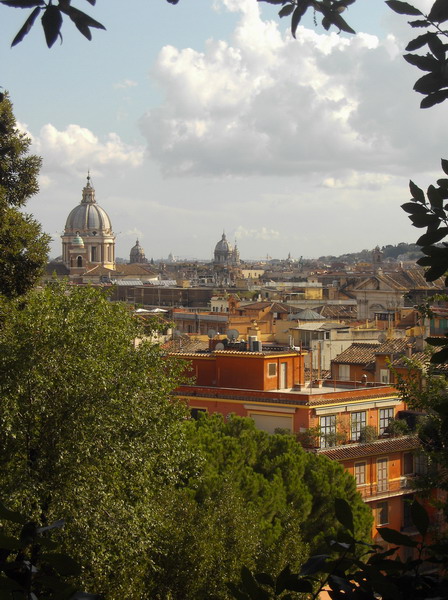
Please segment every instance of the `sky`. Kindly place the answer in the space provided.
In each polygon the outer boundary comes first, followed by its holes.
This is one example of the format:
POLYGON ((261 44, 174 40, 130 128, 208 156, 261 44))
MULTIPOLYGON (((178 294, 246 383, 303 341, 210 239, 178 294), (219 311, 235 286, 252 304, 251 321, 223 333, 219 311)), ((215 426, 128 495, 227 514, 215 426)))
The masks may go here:
MULTIPOLYGON (((39 192, 26 206, 53 238, 51 257, 61 255, 61 235, 69 212, 79 203, 89 170, 99 205, 107 211, 116 234, 116 255, 126 258, 137 237, 149 258, 162 259, 171 252, 181 259, 210 259, 223 230, 231 242, 236 239, 242 259, 315 257, 416 240, 421 233, 412 227, 400 205, 409 200, 409 178, 424 188, 441 176, 440 159, 447 156, 448 122, 444 105, 420 111, 421 96, 411 89, 420 72, 402 59, 402 51, 414 34, 403 17, 392 13, 381 0, 358 0, 344 15, 356 32, 356 36, 327 32, 309 17, 299 27, 293 40, 287 19, 278 19, 276 7, 249 0, 181 0, 175 7, 164 0, 98 0, 94 8, 86 0, 72 0, 72 4, 106 25, 107 31, 94 30, 91 43, 81 36, 69 20, 62 25, 63 42, 47 49, 39 21, 21 44, 10 49, 10 43, 30 11, 2 7, 3 36, 0 42, 1 86, 9 91, 19 125, 32 139, 32 151, 43 157, 39 192)), ((415 2, 423 8, 427 0, 415 2)))

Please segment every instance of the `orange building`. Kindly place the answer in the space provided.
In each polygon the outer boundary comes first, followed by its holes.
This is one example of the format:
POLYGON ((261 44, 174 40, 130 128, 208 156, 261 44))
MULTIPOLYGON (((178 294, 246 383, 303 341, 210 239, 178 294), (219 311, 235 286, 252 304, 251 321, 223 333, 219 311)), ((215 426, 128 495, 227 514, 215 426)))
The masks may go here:
POLYGON ((406 531, 410 526, 410 500, 414 493, 412 486, 413 477, 425 468, 425 463, 418 451, 418 438, 414 435, 391 437, 387 429, 392 420, 409 416, 406 406, 396 389, 390 385, 370 382, 352 382, 336 380, 315 382, 305 382, 304 355, 296 350, 255 345, 255 351, 242 350, 236 342, 224 350, 204 350, 197 352, 169 352, 189 361, 188 374, 193 380, 192 384, 179 387, 175 394, 189 404, 193 418, 201 411, 226 415, 233 414, 252 418, 257 427, 271 433, 287 430, 294 434, 311 451, 321 453, 341 463, 355 478, 359 491, 374 513, 375 521, 373 536, 376 537, 376 527, 385 525, 406 531))

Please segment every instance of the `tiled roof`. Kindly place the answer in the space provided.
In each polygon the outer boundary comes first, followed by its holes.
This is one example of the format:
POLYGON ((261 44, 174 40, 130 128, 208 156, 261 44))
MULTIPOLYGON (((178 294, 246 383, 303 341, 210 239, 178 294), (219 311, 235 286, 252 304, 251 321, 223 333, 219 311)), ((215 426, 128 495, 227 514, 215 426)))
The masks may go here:
POLYGON ((369 456, 383 454, 387 454, 395 452, 417 449, 420 445, 418 437, 414 436, 406 436, 394 438, 377 440, 375 442, 363 444, 358 443, 335 447, 318 449, 316 453, 323 454, 333 460, 341 460, 356 459, 369 456))
POLYGON ((365 343, 358 342, 354 343, 338 355, 335 358, 332 362, 347 364, 354 364, 365 365, 375 360, 375 353, 381 345, 377 343, 365 343))
POLYGON ((147 277, 149 276, 153 277, 157 277, 157 273, 148 266, 146 266, 139 264, 129 264, 124 263, 116 265, 116 273, 120 275, 126 275, 124 276, 134 275, 147 277))
POLYGON ((239 307, 239 310, 247 310, 245 309, 263 311, 269 308, 270 312, 283 313, 290 313, 295 311, 297 307, 293 307, 285 303, 277 302, 265 302, 261 301, 248 304, 245 304, 239 307))
POLYGON ((423 368, 429 364, 429 356, 424 352, 415 352, 409 359, 404 355, 400 357, 391 363, 391 366, 397 368, 409 368, 409 361, 410 359, 413 363, 417 363, 417 367, 423 368))
MULTIPOLYGON (((375 343, 366 343, 358 342, 354 343, 334 358, 332 362, 336 363, 364 365, 367 370, 374 368, 375 362, 375 356, 379 354, 384 354, 391 355, 392 359, 399 360, 407 353, 410 345, 414 348, 415 344, 411 344, 408 338, 397 338, 388 340, 381 344, 375 343)), ((416 354, 412 353, 412 358, 417 358, 416 354)))

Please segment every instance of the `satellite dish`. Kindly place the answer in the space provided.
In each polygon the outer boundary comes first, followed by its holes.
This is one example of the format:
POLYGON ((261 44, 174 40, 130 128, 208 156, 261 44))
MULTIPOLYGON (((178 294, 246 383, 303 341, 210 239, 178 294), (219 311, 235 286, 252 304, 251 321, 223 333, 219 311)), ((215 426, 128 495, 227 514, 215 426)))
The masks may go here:
POLYGON ((384 343, 387 339, 387 337, 385 333, 380 333, 377 338, 380 343, 384 343))
POLYGON ((212 329, 209 329, 207 333, 209 339, 213 339, 217 334, 216 330, 212 329))
POLYGON ((227 338, 231 341, 236 341, 238 338, 240 334, 238 330, 236 329, 231 329, 227 331, 227 338))
POLYGON ((218 342, 215 347, 215 350, 224 350, 225 348, 224 344, 222 342, 218 342))

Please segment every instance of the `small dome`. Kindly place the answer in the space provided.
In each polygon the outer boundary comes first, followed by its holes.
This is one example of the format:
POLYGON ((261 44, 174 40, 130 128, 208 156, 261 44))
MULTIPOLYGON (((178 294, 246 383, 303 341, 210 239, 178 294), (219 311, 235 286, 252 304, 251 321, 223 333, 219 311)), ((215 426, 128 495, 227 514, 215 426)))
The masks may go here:
POLYGON ((137 238, 135 246, 131 248, 130 255, 130 263, 139 263, 146 262, 146 259, 144 249, 140 246, 139 241, 137 238))
POLYGON ((82 238, 79 234, 79 232, 78 231, 72 242, 72 246, 73 245, 84 247, 84 242, 82 238))

